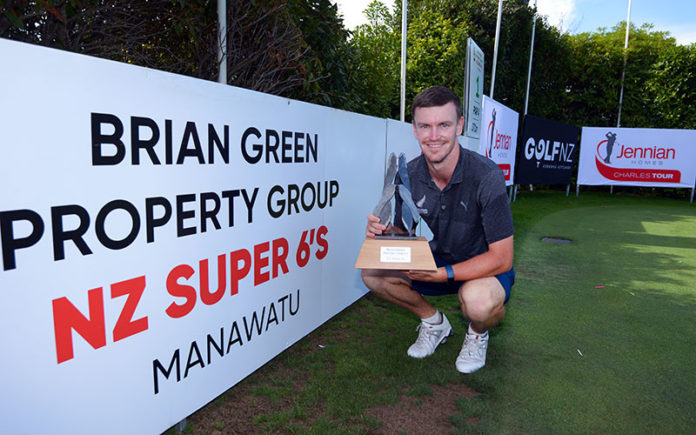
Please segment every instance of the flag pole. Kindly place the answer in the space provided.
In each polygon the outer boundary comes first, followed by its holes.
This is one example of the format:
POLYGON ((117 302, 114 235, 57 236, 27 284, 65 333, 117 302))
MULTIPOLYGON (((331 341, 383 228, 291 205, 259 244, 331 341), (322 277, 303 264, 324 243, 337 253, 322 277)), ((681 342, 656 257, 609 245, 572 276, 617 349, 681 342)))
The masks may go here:
POLYGON ((528 103, 530 90, 530 86, 532 66, 535 36, 536 19, 537 5, 537 0, 534 0, 534 7, 533 26, 531 39, 530 50, 529 63, 528 72, 528 76, 525 101, 524 114, 525 116, 528 112, 528 103))
POLYGON ((498 11, 497 16, 496 31, 494 49, 494 54, 492 70, 491 83, 490 98, 494 100, 494 89, 496 69, 499 41, 500 28, 501 24, 503 0, 499 0, 498 11))
MULTIPOLYGON (((536 18, 537 6, 537 0, 535 0, 534 3, 533 26, 532 31, 530 47, 529 63, 528 72, 528 77, 526 89, 526 93, 524 111, 524 115, 526 116, 528 112, 528 104, 530 89, 531 74, 532 68, 533 52, 535 37, 536 18)), ((514 188, 513 201, 516 201, 516 198, 518 189, 518 185, 514 183, 514 188)), ((530 186, 531 189, 531 183, 530 186)))
POLYGON ((218 35, 219 45, 218 57, 219 73, 218 82, 220 83, 227 84, 227 37, 226 14, 226 0, 217 0, 218 24, 219 31, 218 35))
POLYGON ((400 119, 403 123, 405 120, 405 106, 406 84, 406 70, 407 48, 407 0, 402 0, 402 5, 401 48, 401 70, 400 100, 400 119))
POLYGON ((621 79, 621 83, 619 105, 618 115, 617 120, 617 128, 619 128, 621 123, 621 117, 622 107, 624 88, 624 84, 626 68, 627 60, 627 53, 629 38, 630 24, 630 20, 631 4, 632 0, 628 0, 628 9, 626 25, 626 29, 624 51, 624 58, 622 74, 621 79))

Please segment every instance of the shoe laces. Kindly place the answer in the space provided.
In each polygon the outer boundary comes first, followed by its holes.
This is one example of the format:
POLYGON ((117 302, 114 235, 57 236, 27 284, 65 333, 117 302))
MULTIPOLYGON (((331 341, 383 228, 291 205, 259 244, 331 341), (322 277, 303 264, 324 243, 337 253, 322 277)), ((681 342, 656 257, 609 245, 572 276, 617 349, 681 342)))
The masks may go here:
POLYGON ((472 334, 467 332, 464 349, 467 355, 471 357, 483 357, 483 350, 486 348, 488 337, 483 337, 479 334, 472 334))
POLYGON ((416 330, 419 332, 416 342, 418 344, 423 344, 432 345, 431 338, 429 338, 437 333, 433 329, 428 327, 422 323, 417 326, 416 330))

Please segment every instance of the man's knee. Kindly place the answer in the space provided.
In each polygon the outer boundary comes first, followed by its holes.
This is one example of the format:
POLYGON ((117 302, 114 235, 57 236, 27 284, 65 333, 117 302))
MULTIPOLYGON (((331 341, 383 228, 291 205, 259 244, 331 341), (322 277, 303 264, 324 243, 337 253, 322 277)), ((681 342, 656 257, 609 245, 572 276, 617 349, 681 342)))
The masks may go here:
POLYGON ((478 280, 469 281, 462 286, 459 291, 459 299, 467 317, 476 320, 483 320, 498 316, 501 310, 504 310, 505 291, 497 279, 492 277, 478 280))
POLYGON ((397 285, 402 284, 410 286, 410 282, 402 273, 395 271, 361 269, 361 277, 366 287, 373 292, 380 293, 384 292, 386 287, 390 285, 397 285))
POLYGON ((361 277, 363 282, 368 289, 372 291, 379 287, 382 279, 378 276, 377 276, 369 270, 363 269, 361 272, 361 277))

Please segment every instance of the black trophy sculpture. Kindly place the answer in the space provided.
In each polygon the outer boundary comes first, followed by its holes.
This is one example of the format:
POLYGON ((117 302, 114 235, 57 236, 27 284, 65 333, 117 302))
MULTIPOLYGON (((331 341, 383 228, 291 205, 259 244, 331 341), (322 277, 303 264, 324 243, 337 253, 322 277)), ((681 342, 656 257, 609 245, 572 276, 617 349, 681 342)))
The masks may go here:
POLYGON ((380 223, 389 227, 382 236, 365 237, 354 267, 361 269, 425 270, 432 271, 438 270, 429 245, 425 237, 414 235, 415 229, 420 217, 410 191, 410 182, 407 170, 405 155, 401 154, 398 159, 391 153, 388 160, 388 165, 382 191, 382 195, 372 214, 380 219, 380 223), (393 228, 397 221, 406 229, 406 234, 400 233, 394 233, 393 228), (396 203, 392 208, 392 201, 396 203))
POLYGON ((391 153, 388 160, 388 166, 385 178, 381 197, 373 212, 374 215, 380 218, 380 222, 385 225, 396 223, 396 219, 400 214, 400 219, 403 226, 408 232, 408 235, 389 233, 377 238, 398 238, 400 237, 411 238, 415 237, 414 233, 415 227, 419 220, 419 215, 418 210, 412 198, 410 187, 410 182, 406 165, 405 155, 401 153, 398 159, 398 168, 397 165, 397 159, 393 152, 391 153), (397 206, 401 205, 400 210, 394 210, 394 215, 392 218, 392 200, 395 200, 397 206), (396 176, 398 172, 400 184, 396 184, 396 176))

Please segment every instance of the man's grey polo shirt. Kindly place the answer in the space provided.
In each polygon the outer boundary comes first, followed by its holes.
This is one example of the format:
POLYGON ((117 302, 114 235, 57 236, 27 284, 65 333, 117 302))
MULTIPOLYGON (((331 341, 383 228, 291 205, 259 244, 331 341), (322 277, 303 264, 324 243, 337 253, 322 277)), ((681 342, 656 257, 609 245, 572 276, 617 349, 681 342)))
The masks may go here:
MULTIPOLYGON (((413 199, 423 219, 431 230, 434 236, 430 244, 432 252, 452 264, 463 261, 488 251, 488 245, 513 235, 514 230, 511 212, 503 173, 493 161, 472 151, 460 147, 460 156, 449 184, 441 191, 432 180, 423 155, 411 160, 407 165, 413 199)), ((400 204, 396 206, 397 213, 395 221, 400 222, 400 204)))

